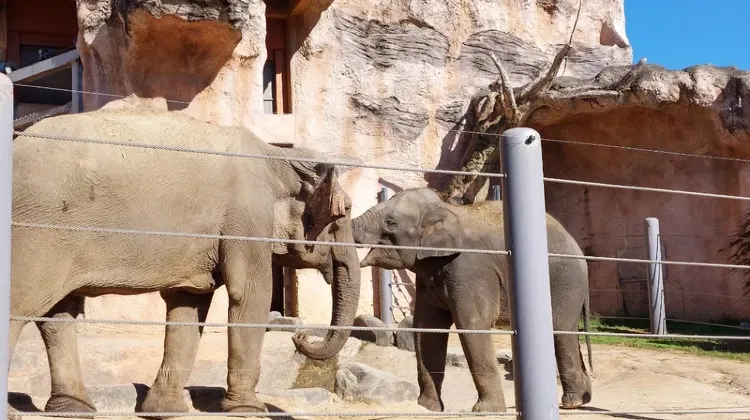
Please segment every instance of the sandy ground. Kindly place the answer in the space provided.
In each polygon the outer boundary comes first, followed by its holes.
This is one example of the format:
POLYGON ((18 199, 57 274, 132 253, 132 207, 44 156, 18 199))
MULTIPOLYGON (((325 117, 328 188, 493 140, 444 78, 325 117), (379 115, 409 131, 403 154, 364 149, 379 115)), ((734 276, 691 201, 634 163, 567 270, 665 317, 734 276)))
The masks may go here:
MULTIPOLYGON (((562 411, 563 418, 576 419, 628 418, 641 420, 662 419, 750 419, 750 364, 731 360, 694 356, 676 352, 656 351, 594 344, 593 401, 581 411, 562 411), (607 412, 702 409, 747 409, 748 414, 638 415, 607 414, 607 412)), ((79 345, 86 384, 97 392, 101 385, 120 385, 126 389, 136 384, 150 385, 160 364, 163 337, 159 334, 127 335, 96 334, 79 336, 79 345)), ((425 411, 413 402, 385 406, 347 403, 335 398, 330 402, 313 407, 273 397, 265 391, 283 382, 287 363, 280 365, 291 347, 288 332, 266 333, 260 395, 272 411, 333 413, 354 411, 383 413, 396 411, 416 414, 425 411)), ((14 355, 8 389, 18 398, 28 394, 36 409, 41 409, 48 395, 49 383, 45 356, 38 332, 27 327, 14 355)), ((225 386, 226 370, 222 368, 226 355, 226 334, 214 333, 204 335, 195 369, 187 386, 225 386)), ((382 348, 366 343, 358 353, 355 359, 417 383, 414 354, 394 348, 382 348)), ((468 369, 448 365, 443 391, 447 412, 469 411, 476 400, 476 392, 468 369)), ((514 409, 513 381, 505 379, 503 385, 506 401, 510 411, 514 409)), ((508 337, 495 336, 496 348, 501 351, 510 348, 508 337)), ((397 416, 380 415, 363 418, 416 418, 409 415, 397 416)), ((451 337, 450 348, 460 348, 458 338, 451 337)), ((292 418, 344 418, 336 416, 296 417, 292 418)))

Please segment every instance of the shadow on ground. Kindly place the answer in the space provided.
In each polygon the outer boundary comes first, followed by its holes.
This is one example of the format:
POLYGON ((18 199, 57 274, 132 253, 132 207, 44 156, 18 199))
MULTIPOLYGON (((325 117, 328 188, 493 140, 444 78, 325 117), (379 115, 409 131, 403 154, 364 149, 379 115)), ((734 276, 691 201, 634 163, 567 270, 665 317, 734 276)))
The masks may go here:
POLYGON ((606 414, 612 411, 595 407, 588 406, 584 406, 577 409, 577 411, 591 412, 616 418, 630 419, 635 420, 663 420, 660 418, 643 416, 628 414, 606 414))
POLYGON ((8 392, 8 403, 10 407, 21 412, 42 412, 43 410, 35 406, 30 395, 24 393, 12 392, 8 392))
MULTIPOLYGON (((189 393, 192 402, 193 408, 199 412, 214 413, 221 413, 222 411, 220 404, 226 393, 226 389, 222 387, 190 386, 185 388, 189 393)), ((133 383, 137 393, 137 399, 135 409, 136 414, 141 411, 141 408, 150 387, 144 384, 138 383, 133 383)), ((266 417, 283 420, 297 420, 292 416, 266 416, 261 413, 257 413, 252 417, 266 417)), ((271 413, 283 413, 285 410, 273 404, 265 403, 267 410, 271 413)), ((238 417, 244 417, 244 415, 238 414, 238 417)), ((191 415, 188 412, 187 416, 191 415)), ((138 416, 144 418, 148 417, 138 416)))

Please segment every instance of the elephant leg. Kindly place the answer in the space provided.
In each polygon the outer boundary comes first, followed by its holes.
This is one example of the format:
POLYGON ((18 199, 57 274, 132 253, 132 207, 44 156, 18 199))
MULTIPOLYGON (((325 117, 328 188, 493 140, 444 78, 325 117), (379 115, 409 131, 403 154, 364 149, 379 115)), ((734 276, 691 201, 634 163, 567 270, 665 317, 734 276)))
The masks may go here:
MULTIPOLYGON (((441 398, 441 390, 445 372, 447 345, 449 337, 449 333, 425 333, 415 332, 414 336, 420 394, 418 400, 418 404, 432 411, 444 412, 444 405, 441 398)), ((414 328, 436 328, 445 329, 450 328, 453 322, 450 312, 431 305, 428 301, 429 296, 425 296, 426 292, 420 289, 421 282, 417 281, 417 288, 414 318, 414 328)))
MULTIPOLYGON (((46 348, 50 370, 51 382, 51 395, 45 406, 45 412, 96 412, 96 408, 87 392, 83 380, 83 376, 78 351, 77 335, 75 323, 70 322, 36 322, 46 348)), ((83 306, 84 298, 79 296, 68 296, 59 302, 45 315, 45 317, 75 319, 80 313, 83 306)))
POLYGON ((573 409, 578 408, 591 401, 592 395, 592 387, 590 378, 586 372, 580 347, 579 337, 576 335, 555 335, 554 339, 555 349, 555 353, 561 384, 563 389, 562 404, 562 409, 573 409))
MULTIPOLYGON (((506 412, 505 398, 501 383, 501 379, 491 335, 487 334, 473 334, 459 334, 460 339, 478 395, 478 399, 472 409, 473 412, 506 412)), ((458 302, 454 317, 457 329, 490 329, 495 323, 485 315, 477 312, 476 304, 474 299, 468 299, 458 302)))
MULTIPOLYGON (((11 320, 9 324, 9 362, 12 361, 13 356, 15 347, 17 343, 21 333, 26 323, 25 321, 21 321, 11 320)), ((14 315, 12 308, 11 310, 11 315, 14 315)), ((7 368, 10 369, 10 362, 7 368)))
MULTIPOLYGON (((165 332, 163 361, 156 377, 141 407, 141 412, 159 413, 170 412, 188 412, 189 408, 185 402, 182 393, 194 365, 204 326, 182 326, 168 325, 165 332)), ((214 292, 203 294, 194 294, 182 291, 168 291, 160 293, 167 306, 167 320, 179 322, 205 322, 214 292)))
MULTIPOLYGON (((225 254, 222 263, 222 271, 229 298, 229 309, 228 317, 229 323, 266 323, 271 302, 272 290, 272 271, 270 246, 266 244, 256 244, 233 242, 224 242, 225 254)), ((254 392, 260 376, 260 358, 265 328, 229 327, 228 332, 228 359, 227 392, 221 404, 222 409, 227 412, 267 412, 266 406, 254 392)))
MULTIPOLYGON (((19 321, 11 320, 9 324, 9 341, 8 374, 10 371, 11 363, 13 358, 14 350, 20 335, 26 323, 25 321, 19 321)), ((16 420, 17 416, 13 413, 17 413, 18 411, 7 403, 7 397, 6 400, 6 404, 8 415, 8 420, 16 420)), ((14 315, 14 308, 11 308, 11 314, 14 315)))

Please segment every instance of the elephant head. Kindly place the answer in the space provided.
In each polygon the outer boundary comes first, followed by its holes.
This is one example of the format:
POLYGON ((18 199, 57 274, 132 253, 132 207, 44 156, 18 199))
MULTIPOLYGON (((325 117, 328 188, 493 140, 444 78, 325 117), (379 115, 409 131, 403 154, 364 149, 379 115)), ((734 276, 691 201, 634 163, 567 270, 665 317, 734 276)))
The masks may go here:
MULTIPOLYGON (((439 196, 434 190, 427 188, 418 188, 398 192, 388 200, 372 207, 352 221, 354 242, 364 244, 371 244, 439 248, 461 248, 463 241, 463 234, 459 216, 439 196)), ((445 257, 458 254, 454 251, 444 250, 372 248, 359 265, 362 267, 375 266, 387 269, 407 269, 412 270, 417 262, 428 258, 445 257)))
MULTIPOLYGON (((338 170, 330 164, 304 161, 291 161, 291 165, 294 170, 293 182, 298 184, 298 192, 288 199, 278 201, 275 205, 274 237, 297 239, 353 243, 351 219, 351 200, 338 183, 338 170)), ((351 326, 355 319, 360 289, 360 272, 358 255, 354 246, 342 246, 291 244, 274 244, 274 259, 284 266, 294 268, 314 268, 321 272, 326 282, 331 285, 332 301, 331 326, 351 326)), ((310 343, 304 333, 298 333, 293 336, 293 341, 298 351, 311 359, 327 359, 336 355, 345 344, 350 334, 350 330, 330 330, 322 341, 310 343)), ((321 154, 305 149, 288 149, 290 154, 313 160, 324 160, 321 154)))

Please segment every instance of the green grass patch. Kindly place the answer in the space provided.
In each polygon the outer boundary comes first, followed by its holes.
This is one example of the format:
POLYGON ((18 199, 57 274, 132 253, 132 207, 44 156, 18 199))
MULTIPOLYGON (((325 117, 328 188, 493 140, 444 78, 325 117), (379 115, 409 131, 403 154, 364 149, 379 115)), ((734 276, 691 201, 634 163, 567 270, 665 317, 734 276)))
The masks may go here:
MULTIPOLYGON (((591 336, 592 344, 614 345, 648 349, 666 350, 689 353, 694 355, 714 357, 750 362, 750 340, 683 339, 679 338, 660 339, 608 336, 591 336)), ((731 326, 698 324, 680 321, 666 321, 668 334, 700 335, 707 336, 743 336, 750 337, 750 330, 737 329, 731 326)), ((649 334, 649 321, 640 319, 604 318, 592 316, 590 323, 590 331, 595 332, 628 333, 649 334)), ((584 342, 585 337, 580 335, 580 341, 584 342)), ((580 325, 582 330, 582 321, 580 325)))

